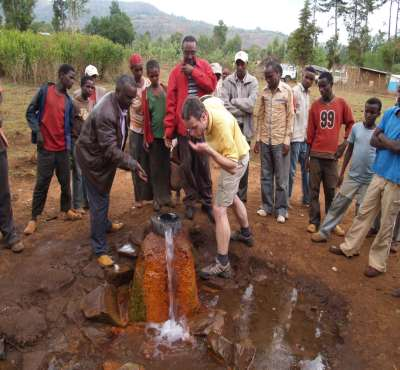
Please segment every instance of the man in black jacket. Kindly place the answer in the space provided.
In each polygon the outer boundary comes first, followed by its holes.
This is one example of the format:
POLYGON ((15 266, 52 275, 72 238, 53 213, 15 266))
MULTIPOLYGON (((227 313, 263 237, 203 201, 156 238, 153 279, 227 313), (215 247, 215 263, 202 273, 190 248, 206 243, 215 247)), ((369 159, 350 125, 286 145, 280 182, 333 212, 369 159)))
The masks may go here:
POLYGON ((109 199, 110 192, 117 168, 135 171, 142 180, 147 181, 147 176, 137 161, 132 158, 130 154, 123 152, 128 134, 128 109, 137 93, 135 80, 132 76, 122 75, 117 82, 115 92, 106 94, 90 114, 81 132, 75 148, 75 155, 82 172, 87 191, 91 221, 91 243, 100 265, 105 267, 113 265, 113 260, 108 254, 108 248, 105 233, 118 230, 124 225, 120 223, 113 223, 108 219, 109 199))

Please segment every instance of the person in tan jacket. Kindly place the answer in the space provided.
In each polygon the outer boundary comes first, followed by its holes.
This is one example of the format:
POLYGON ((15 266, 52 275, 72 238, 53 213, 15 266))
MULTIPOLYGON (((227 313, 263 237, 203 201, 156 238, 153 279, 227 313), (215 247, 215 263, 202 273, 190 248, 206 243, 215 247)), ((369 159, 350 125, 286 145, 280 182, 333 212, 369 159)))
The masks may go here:
POLYGON ((293 128, 294 109, 293 100, 293 94, 291 88, 286 84, 280 81, 282 72, 281 65, 274 61, 270 61, 266 63, 264 73, 267 84, 262 93, 257 115, 258 130, 257 131, 257 140, 254 149, 255 153, 260 153, 261 163, 261 184, 262 206, 256 213, 263 217, 275 213, 279 223, 284 223, 288 214, 288 181, 290 161, 290 145, 293 128))

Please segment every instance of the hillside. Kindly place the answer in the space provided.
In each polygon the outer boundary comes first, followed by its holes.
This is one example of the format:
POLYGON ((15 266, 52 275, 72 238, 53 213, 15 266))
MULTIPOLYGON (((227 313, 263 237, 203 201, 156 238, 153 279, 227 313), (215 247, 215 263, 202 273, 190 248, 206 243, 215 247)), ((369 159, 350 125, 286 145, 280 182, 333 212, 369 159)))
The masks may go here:
MULTIPOLYGON (((119 2, 122 10, 132 19, 136 32, 142 34, 149 31, 153 38, 163 37, 164 38, 176 32, 180 32, 183 34, 192 34, 196 36, 202 34, 211 35, 214 25, 200 21, 192 20, 163 12, 152 5, 142 2, 119 2)), ((254 44, 264 48, 267 45, 276 37, 280 39, 288 37, 282 33, 259 29, 251 30, 246 30, 238 28, 230 28, 228 35, 228 39, 239 33, 243 41, 244 47, 248 47, 254 44)), ((108 14, 109 7, 111 0, 90 0, 87 7, 88 11, 82 18, 81 23, 82 27, 89 21, 92 16, 104 16, 108 14)), ((35 10, 35 14, 37 20, 50 22, 53 14, 51 2, 44 0, 39 0, 35 10)))

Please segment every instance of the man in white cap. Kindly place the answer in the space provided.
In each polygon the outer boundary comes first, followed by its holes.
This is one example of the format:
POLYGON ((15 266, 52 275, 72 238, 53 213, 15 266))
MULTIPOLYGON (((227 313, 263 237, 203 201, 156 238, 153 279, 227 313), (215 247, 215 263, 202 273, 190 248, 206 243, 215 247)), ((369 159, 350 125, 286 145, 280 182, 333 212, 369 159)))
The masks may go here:
MULTIPOLYGON (((89 99, 93 104, 94 106, 106 93, 106 89, 100 86, 96 86, 96 81, 99 75, 98 71, 96 67, 92 65, 88 65, 85 69, 84 75, 90 77, 94 83, 95 84, 95 88, 94 93, 90 95, 89 99)), ((73 96, 76 98, 76 97, 81 96, 81 89, 79 89, 74 92, 73 96)))
MULTIPOLYGON (((235 56, 235 63, 236 67, 235 72, 230 75, 223 80, 221 96, 227 109, 236 119, 242 132, 245 136, 249 145, 254 134, 253 119, 253 114, 258 92, 258 80, 247 71, 248 61, 248 54, 243 51, 238 51, 235 56)), ((239 198, 245 203, 247 200, 248 175, 249 171, 248 167, 240 182, 238 194, 239 198)))
POLYGON ((217 81, 217 84, 214 92, 213 95, 217 97, 221 97, 222 89, 222 83, 223 81, 221 77, 222 77, 222 67, 219 63, 215 62, 210 65, 213 72, 216 77, 217 81))

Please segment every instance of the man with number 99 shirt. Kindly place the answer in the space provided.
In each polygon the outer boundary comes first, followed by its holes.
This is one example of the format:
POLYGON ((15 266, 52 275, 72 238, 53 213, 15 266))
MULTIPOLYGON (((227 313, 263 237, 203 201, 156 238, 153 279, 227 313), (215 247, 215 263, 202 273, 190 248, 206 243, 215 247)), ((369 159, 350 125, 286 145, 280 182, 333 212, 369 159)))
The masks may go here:
MULTIPOLYGON (((325 213, 327 213, 335 194, 335 190, 338 180, 338 171, 337 164, 338 160, 343 154, 347 145, 347 137, 349 136, 354 120, 351 108, 343 98, 337 97, 333 94, 333 78, 331 73, 324 72, 319 75, 318 86, 321 97, 312 104, 309 113, 307 133, 308 153, 307 157, 308 161, 307 165, 310 172, 310 191, 311 199, 309 224, 307 228, 308 232, 313 233, 317 231, 321 220, 319 199, 320 185, 322 181, 325 197, 325 213), (339 145, 341 124, 345 126, 345 130, 343 142, 339 145)), ((343 235, 343 231, 337 227, 336 233, 343 235)))

